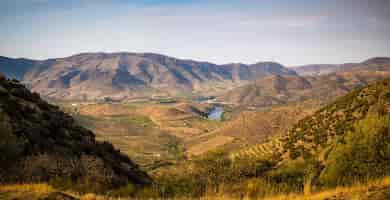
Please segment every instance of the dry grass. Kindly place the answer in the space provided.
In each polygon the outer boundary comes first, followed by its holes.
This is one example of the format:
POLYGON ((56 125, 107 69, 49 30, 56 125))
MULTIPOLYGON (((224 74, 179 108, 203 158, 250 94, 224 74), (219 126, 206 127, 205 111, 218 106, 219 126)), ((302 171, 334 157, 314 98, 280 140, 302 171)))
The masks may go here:
POLYGON ((385 178, 367 183, 368 184, 361 184, 359 183, 349 187, 338 187, 334 189, 324 191, 312 194, 313 195, 292 194, 282 195, 266 198, 262 200, 303 200, 301 199, 310 200, 336 199, 345 199, 358 200, 369 199, 370 194, 378 191, 384 189, 390 190, 390 177, 385 177, 385 178))
POLYGON ((55 191, 53 187, 47 184, 42 183, 40 184, 14 184, 4 185, 0 185, 0 191, 3 192, 22 191, 26 191, 43 194, 45 193, 49 193, 55 191))
POLYGON ((14 184, 0 185, 0 199, 5 200, 27 199, 34 200, 38 199, 42 199, 43 197, 47 196, 51 193, 55 192, 55 191, 50 185, 41 183, 43 184, 14 184))
POLYGON ((192 146, 187 152, 192 155, 199 155, 208 151, 215 149, 219 146, 232 142, 234 139, 233 137, 225 136, 216 136, 212 138, 205 142, 192 146))
POLYGON ((102 200, 108 198, 91 193, 86 194, 82 195, 69 191, 59 191, 53 188, 52 186, 45 183, 40 183, 38 184, 14 184, 0 185, 0 199, 43 199, 49 198, 49 196, 58 199, 62 199, 61 196, 66 196, 72 198, 83 200, 102 200))
MULTIPOLYGON (((388 196, 383 196, 371 198, 373 193, 388 192, 385 194, 390 195, 390 192, 387 191, 390 190, 390 177, 385 177, 385 178, 367 183, 368 184, 358 184, 348 187, 339 187, 332 189, 312 194, 313 195, 293 194, 287 194, 281 195, 265 198, 262 200, 318 200, 331 199, 338 200, 336 199, 351 200, 369 200, 373 199, 378 200, 387 199, 388 196)), ((23 193, 43 195, 51 193, 57 191, 48 184, 14 184, 10 185, 0 185, 0 198, 2 193, 11 193, 9 192, 23 194, 23 193)), ((66 192, 61 193, 87 200, 92 200, 96 199, 98 200, 107 199, 106 197, 93 194, 80 195, 76 195, 72 193, 66 192)), ((236 198, 223 195, 216 196, 205 196, 200 199, 204 200, 225 200, 236 199, 236 198)), ((128 199, 125 197, 123 198, 117 198, 118 199, 128 199)), ((251 198, 245 197, 243 199, 249 199, 251 198)), ((108 198, 114 200, 115 198, 108 198)))

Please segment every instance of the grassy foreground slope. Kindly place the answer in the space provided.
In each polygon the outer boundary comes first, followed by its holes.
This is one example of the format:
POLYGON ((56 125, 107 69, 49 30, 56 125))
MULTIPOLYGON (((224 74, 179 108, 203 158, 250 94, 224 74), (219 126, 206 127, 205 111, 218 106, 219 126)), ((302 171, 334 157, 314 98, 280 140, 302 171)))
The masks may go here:
POLYGON ((266 198, 263 200, 303 200, 301 199, 310 200, 325 200, 329 199, 336 200, 381 200, 390 199, 390 177, 385 177, 385 178, 369 182, 365 184, 360 184, 358 183, 354 185, 346 187, 338 187, 331 189, 308 195, 298 194, 292 194, 280 195, 272 197, 266 198))
MULTIPOLYGON (((328 199, 337 200, 385 200, 390 198, 390 177, 385 177, 385 178, 373 181, 366 184, 358 184, 346 187, 339 187, 323 191, 309 195, 297 194, 283 194, 271 197, 262 198, 260 199, 267 200, 324 200, 328 199)), ((82 200, 102 200, 106 199, 117 200, 123 199, 121 200, 133 199, 130 197, 111 197, 102 195, 98 195, 90 193, 83 195, 57 190, 50 186, 45 184, 21 184, 17 185, 7 185, 0 188, 0 199, 6 200, 23 199, 28 199, 32 200, 41 199, 50 199, 73 200, 81 199, 82 200)), ((207 196, 200 199, 215 200, 232 200, 238 198, 231 198, 227 196, 207 196)), ((244 199, 251 199, 247 195, 244 199)))

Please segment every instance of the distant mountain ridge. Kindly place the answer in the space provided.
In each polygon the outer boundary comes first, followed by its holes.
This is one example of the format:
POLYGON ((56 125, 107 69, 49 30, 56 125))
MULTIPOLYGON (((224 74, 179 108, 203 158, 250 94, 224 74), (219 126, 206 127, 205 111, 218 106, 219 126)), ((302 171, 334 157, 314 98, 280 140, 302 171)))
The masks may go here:
POLYGON ((289 69, 275 62, 260 62, 252 65, 236 64, 217 65, 213 63, 179 59, 154 53, 83 53, 68 57, 44 60, 40 61, 25 59, 16 59, 0 57, 0 70, 8 76, 20 79, 29 86, 32 90, 44 95, 55 98, 82 99, 99 99, 108 96, 115 98, 127 98, 138 95, 151 93, 174 94, 195 91, 203 91, 217 88, 214 83, 219 83, 223 87, 240 82, 250 81, 260 77, 273 74, 290 75, 296 75, 295 71, 289 69))
POLYGON ((379 68, 376 70, 382 70, 385 68, 389 69, 390 67, 390 57, 375 57, 364 61, 360 63, 356 63, 334 64, 312 64, 300 66, 293 67, 289 68, 292 69, 302 76, 314 76, 330 74, 330 73, 342 71, 348 71, 354 69, 368 69, 373 70, 373 66, 384 65, 386 66, 380 66, 383 68, 379 68))
POLYGON ((294 102, 298 102, 308 100, 314 100, 320 103, 325 102, 339 96, 346 94, 356 88, 364 86, 375 81, 390 77, 390 58, 373 58, 361 63, 351 64, 345 64, 336 66, 322 65, 312 65, 308 71, 301 71, 297 70, 298 75, 271 75, 261 77, 250 83, 233 89, 228 91, 224 94, 217 97, 219 101, 236 104, 240 104, 264 107, 275 105, 281 105, 294 102))
POLYGON ((390 72, 390 58, 384 57, 371 58, 361 63, 349 63, 337 65, 320 64, 289 68, 275 62, 260 62, 253 64, 234 63, 219 65, 208 62, 181 59, 153 53, 139 53, 119 52, 117 53, 82 53, 67 57, 42 60, 33 60, 22 58, 14 59, 0 56, 0 71, 10 77, 19 79, 32 90, 50 98, 74 100, 95 100, 107 97, 119 100, 142 96, 150 96, 154 95, 163 96, 213 95, 220 96, 229 91, 221 100, 236 103, 268 105, 279 104, 288 101, 301 99, 311 95, 327 92, 319 88, 316 92, 316 87, 321 88, 336 80, 338 87, 331 91, 327 90, 330 95, 335 93, 344 94, 350 90, 351 86, 340 85, 340 81, 349 79, 354 80, 357 85, 366 85, 365 77, 354 72, 371 71, 376 78, 382 73, 390 72), (250 83, 260 89, 252 90, 245 85, 250 83), (296 95, 309 88, 313 89, 308 93, 296 95), (324 80, 327 75, 331 75, 328 80, 324 80), (261 92, 261 100, 257 98, 261 92))

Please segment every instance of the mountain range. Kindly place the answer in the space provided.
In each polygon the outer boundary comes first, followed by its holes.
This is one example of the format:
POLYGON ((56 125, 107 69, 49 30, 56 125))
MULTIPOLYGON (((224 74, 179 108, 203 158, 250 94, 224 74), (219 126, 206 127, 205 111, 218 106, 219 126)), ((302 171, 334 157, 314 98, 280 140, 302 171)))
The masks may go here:
POLYGON ((354 69, 358 69, 362 70, 363 69, 376 70, 383 71, 386 67, 388 70, 390 63, 390 58, 386 57, 376 57, 367 60, 361 63, 356 63, 334 64, 313 64, 294 67, 290 68, 292 69, 302 76, 307 76, 324 75, 329 74, 335 72, 345 71, 349 71, 354 69))
POLYGON ((189 94, 193 92, 222 91, 230 86, 248 82, 257 78, 271 74, 290 75, 296 75, 295 71, 289 69, 277 63, 271 62, 260 62, 252 65, 236 64, 217 65, 213 63, 179 59, 162 55, 150 53, 85 53, 63 58, 43 60, 17 59, 0 57, 0 70, 8 76, 19 79, 29 86, 32 90, 48 97, 66 99, 79 99, 83 100, 100 99, 107 97, 121 99, 148 94, 176 95, 181 94, 189 94))
POLYGON ((389 75, 390 67, 390 58, 382 57, 372 58, 360 63, 349 63, 336 65, 318 64, 288 68, 276 62, 260 62, 253 64, 234 63, 219 65, 208 62, 181 59, 153 53, 136 53, 121 52, 117 53, 83 53, 68 57, 43 60, 36 60, 20 58, 16 59, 4 57, 0 57, 0 71, 10 77, 21 80, 28 88, 46 97, 65 100, 96 100, 108 97, 112 99, 120 100, 143 96, 191 96, 208 95, 218 96, 217 100, 237 104, 250 104, 258 106, 266 106, 304 100, 310 98, 326 100, 330 97, 342 95, 359 86, 367 85, 369 80, 377 80, 389 75))

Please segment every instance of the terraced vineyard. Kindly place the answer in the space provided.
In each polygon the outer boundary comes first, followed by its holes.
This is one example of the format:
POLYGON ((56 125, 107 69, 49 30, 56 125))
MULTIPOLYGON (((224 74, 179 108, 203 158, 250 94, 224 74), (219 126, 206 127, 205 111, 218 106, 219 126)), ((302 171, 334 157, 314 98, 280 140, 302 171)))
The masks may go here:
POLYGON ((281 152, 282 144, 278 137, 270 140, 263 143, 258 144, 248 148, 240 150, 231 154, 230 157, 232 160, 243 159, 247 159, 245 158, 252 159, 258 159, 256 160, 266 159, 272 157, 280 152, 281 152))
POLYGON ((194 152, 199 152, 203 153, 203 149, 214 148, 214 143, 219 144, 231 141, 231 137, 225 136, 216 137, 204 145, 196 145, 197 137, 209 134, 221 126, 223 122, 208 120, 205 116, 209 105, 205 104, 190 103, 178 101, 174 103, 160 103, 152 101, 148 101, 142 102, 138 101, 136 102, 117 103, 97 102, 91 102, 87 103, 77 102, 62 102, 56 103, 66 112, 72 114, 79 123, 92 130, 96 133, 96 138, 101 141, 108 141, 138 163, 142 168, 147 169, 160 164, 183 158, 182 153, 188 149, 194 152))

